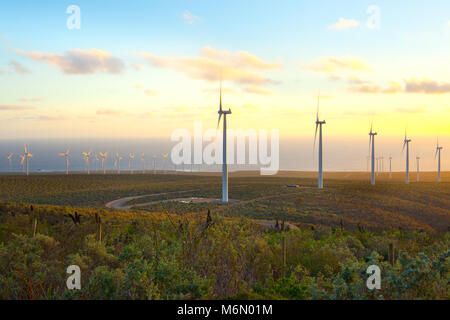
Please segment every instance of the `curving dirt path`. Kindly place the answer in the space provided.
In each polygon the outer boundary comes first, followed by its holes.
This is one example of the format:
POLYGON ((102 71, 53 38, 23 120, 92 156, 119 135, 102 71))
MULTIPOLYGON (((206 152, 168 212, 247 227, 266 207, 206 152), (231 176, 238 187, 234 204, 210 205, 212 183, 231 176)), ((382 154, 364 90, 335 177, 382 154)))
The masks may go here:
MULTIPOLYGON (((126 210, 130 210, 137 207, 144 207, 152 204, 164 202, 178 201, 182 202, 183 201, 190 202, 188 201, 197 202, 208 202, 212 203, 221 201, 217 199, 203 198, 181 198, 162 200, 130 205, 125 205, 133 200, 149 197, 156 196, 179 193, 179 194, 192 192, 194 191, 198 191, 198 189, 195 190, 191 190, 168 192, 137 196, 133 196, 122 198, 115 200, 109 202, 105 204, 106 207, 111 209, 126 210)), ((245 201, 236 201, 215 209, 216 213, 222 211, 234 206, 244 205, 250 203, 273 198, 292 195, 296 194, 291 192, 292 193, 285 193, 261 197, 245 201)), ((267 228, 275 228, 276 224, 276 221, 269 221, 253 220, 254 222, 267 228)), ((291 229, 298 229, 298 227, 292 224, 286 222, 285 225, 291 229)))
POLYGON ((128 210, 129 210, 135 207, 142 207, 153 204, 157 202, 163 202, 172 201, 176 199, 155 201, 138 204, 129 205, 125 205, 129 202, 133 200, 149 197, 164 195, 173 194, 179 193, 179 194, 191 192, 198 191, 198 188, 193 190, 177 191, 151 194, 138 196, 133 196, 122 198, 115 200, 109 202, 105 204, 106 207, 111 209, 128 210))

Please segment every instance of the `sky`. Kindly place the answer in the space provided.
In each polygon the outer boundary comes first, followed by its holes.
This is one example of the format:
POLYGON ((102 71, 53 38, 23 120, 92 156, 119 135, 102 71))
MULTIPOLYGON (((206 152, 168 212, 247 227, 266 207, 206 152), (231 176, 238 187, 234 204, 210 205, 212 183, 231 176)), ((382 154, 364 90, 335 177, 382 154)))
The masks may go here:
POLYGON ((320 118, 327 122, 324 127, 325 147, 330 158, 342 158, 343 146, 354 145, 363 156, 367 152, 368 134, 371 121, 378 134, 377 146, 400 152, 405 129, 413 140, 413 152, 429 155, 429 169, 434 165, 432 161, 437 135, 444 148, 450 144, 450 63, 450 1, 436 0, 425 3, 419 0, 375 1, 298 1, 140 1, 44 1, 1 1, 0 9, 0 140, 17 140, 67 138, 79 139, 168 138, 178 128, 192 129, 195 121, 201 121, 204 128, 215 128, 217 119, 219 78, 223 78, 223 103, 234 112, 229 118, 229 127, 236 129, 279 129, 281 139, 298 139, 306 142, 314 139, 317 98, 320 90, 320 118), (79 29, 68 28, 68 24, 78 21, 73 11, 66 12, 70 4, 79 7, 79 29))

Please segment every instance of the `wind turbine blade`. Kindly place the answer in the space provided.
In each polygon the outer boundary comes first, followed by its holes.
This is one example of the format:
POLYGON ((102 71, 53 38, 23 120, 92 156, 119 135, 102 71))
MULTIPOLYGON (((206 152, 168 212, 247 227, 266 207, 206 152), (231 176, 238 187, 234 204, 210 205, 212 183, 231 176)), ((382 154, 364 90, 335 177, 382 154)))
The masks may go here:
POLYGON ((27 147, 25 143, 24 145, 24 150, 26 154, 27 152, 27 147))
POLYGON ((406 143, 406 139, 405 139, 402 150, 403 153, 405 148, 407 141, 406 143))
POLYGON ((314 145, 313 150, 315 150, 316 141, 317 137, 317 133, 319 124, 317 123, 316 122, 315 136, 314 141, 314 145))
POLYGON ((219 115, 217 126, 217 130, 219 127, 222 114, 221 112, 219 115))

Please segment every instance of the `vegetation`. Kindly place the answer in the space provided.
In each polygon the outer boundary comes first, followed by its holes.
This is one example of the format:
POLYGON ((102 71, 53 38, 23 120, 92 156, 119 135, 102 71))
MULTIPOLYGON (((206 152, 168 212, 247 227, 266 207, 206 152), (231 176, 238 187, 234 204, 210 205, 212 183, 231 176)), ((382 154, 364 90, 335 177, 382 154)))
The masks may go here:
MULTIPOLYGON (((242 201, 227 205, 159 202, 137 210, 125 211, 109 210, 104 207, 105 202, 128 196, 198 189, 182 196, 218 197, 221 185, 212 176, 130 175, 89 177, 84 175, 65 176, 31 176, 30 178, 6 176, 0 178, 0 194, 3 201, 0 205, 0 299, 449 299, 450 262, 449 203, 449 185, 444 183, 438 187, 432 183, 404 187, 399 183, 381 183, 371 190, 363 181, 339 179, 328 181, 326 190, 321 191, 311 188, 287 189, 286 184, 299 184, 299 179, 286 177, 261 178, 253 177, 235 177, 230 192, 231 197, 242 201), (382 289, 371 291, 366 287, 366 268, 374 263, 381 268, 382 289), (68 265, 77 265, 81 268, 82 290, 68 290, 66 285, 68 265), (288 220, 297 227, 284 231, 260 225, 254 218, 288 220), (207 219, 207 208, 212 210, 212 219, 207 219), (286 244, 285 259, 282 248, 283 238, 286 244)), ((314 179, 303 177, 300 181, 303 186, 314 185, 314 179)), ((157 197, 157 201, 179 196, 172 194, 157 197)))

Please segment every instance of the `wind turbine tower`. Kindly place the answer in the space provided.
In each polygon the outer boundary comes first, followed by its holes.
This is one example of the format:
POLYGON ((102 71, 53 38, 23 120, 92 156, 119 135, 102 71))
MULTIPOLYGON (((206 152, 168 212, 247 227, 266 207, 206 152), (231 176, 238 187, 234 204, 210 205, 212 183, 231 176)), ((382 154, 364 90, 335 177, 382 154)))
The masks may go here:
POLYGON ((133 153, 129 153, 129 169, 131 174, 133 174, 132 166, 133 158, 134 160, 134 155, 133 153))
POLYGON ((375 185, 375 136, 378 134, 375 132, 373 132, 373 124, 372 122, 369 134, 369 151, 371 147, 371 153, 370 151, 371 157, 371 184, 374 185, 375 185))
POLYGON ((404 151, 406 145, 406 184, 409 184, 409 144, 411 141, 411 139, 407 139, 407 135, 405 130, 405 136, 404 140, 403 151, 404 151))
POLYGON ((392 176, 392 156, 390 156, 389 159, 389 177, 391 180, 392 176))
POLYGON ((153 159, 153 172, 155 175, 156 171, 156 163, 157 155, 155 154, 154 153, 152 157, 153 159))
POLYGON ((69 160, 70 146, 65 153, 59 153, 59 156, 65 157, 66 167, 66 175, 70 174, 69 173, 69 160))
POLYGON ((143 151, 141 156, 142 170, 143 175, 145 172, 145 154, 143 151))
POLYGON ((82 152, 82 154, 83 154, 87 169, 87 173, 89 176, 90 172, 90 157, 92 153, 92 149, 88 152, 82 152))
POLYGON ((323 154, 322 133, 322 125, 327 123, 325 122, 327 121, 320 121, 319 118, 319 113, 320 95, 320 91, 317 97, 318 98, 317 102, 316 123, 315 135, 314 144, 314 149, 316 144, 317 132, 319 128, 319 132, 318 163, 318 187, 319 189, 323 189, 323 154))
POLYGON ((222 203, 228 203, 229 199, 228 198, 228 175, 227 152, 227 115, 230 115, 232 113, 230 109, 224 111, 222 108, 222 82, 220 82, 220 92, 219 111, 218 110, 219 117, 218 119, 217 130, 219 127, 222 115, 223 115, 223 132, 222 136, 223 140, 223 150, 222 154, 223 158, 222 169, 222 203))
POLYGON ((439 146, 439 142, 437 139, 437 144, 435 158, 438 156, 438 182, 441 182, 441 150, 444 148, 439 146))
POLYGON ((108 154, 108 152, 102 153, 103 152, 99 152, 99 154, 101 158, 101 163, 104 175, 105 174, 106 174, 105 162, 108 154))
POLYGON ((7 157, 7 158, 9 162, 10 171, 12 171, 12 160, 14 153, 9 153, 7 157))
POLYGON ((420 162, 420 157, 418 156, 416 156, 417 166, 417 182, 421 181, 420 180, 419 166, 420 162))
POLYGON ((29 158, 33 157, 33 154, 32 154, 28 152, 26 144, 24 144, 24 154, 26 162, 26 174, 28 177, 29 173, 29 158))

